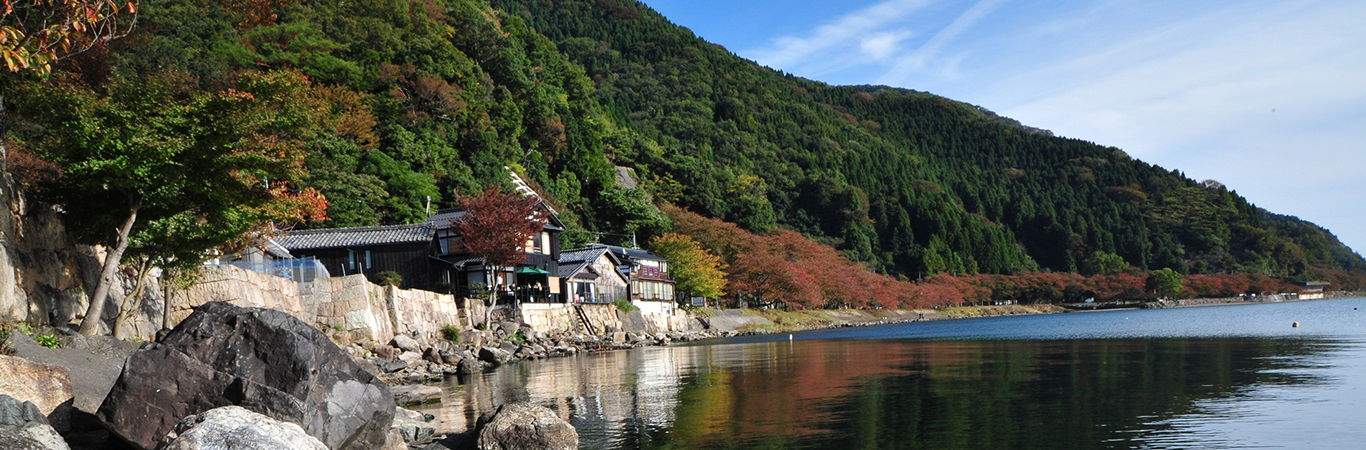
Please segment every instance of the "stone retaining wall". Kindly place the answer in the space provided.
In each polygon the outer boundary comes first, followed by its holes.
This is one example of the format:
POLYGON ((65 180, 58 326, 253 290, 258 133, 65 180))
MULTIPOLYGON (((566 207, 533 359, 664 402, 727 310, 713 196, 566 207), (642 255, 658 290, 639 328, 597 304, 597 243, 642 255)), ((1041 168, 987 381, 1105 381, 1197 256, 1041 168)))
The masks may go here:
MULTIPOLYGON (((372 284, 362 275, 318 279, 309 283, 297 283, 288 279, 227 266, 208 268, 198 283, 172 295, 170 323, 174 326, 189 315, 193 307, 215 301, 222 301, 241 306, 264 307, 283 311, 323 329, 341 330, 354 339, 387 342, 397 333, 416 333, 430 338, 439 335, 441 327, 447 325, 468 326, 453 296, 418 290, 404 290, 372 284)), ((139 338, 150 339, 151 335, 139 327, 139 338)), ((143 317, 140 321, 160 321, 160 318, 143 317)))
POLYGON ((562 303, 523 303, 521 313, 523 322, 527 324, 537 331, 547 333, 551 333, 574 330, 575 325, 573 315, 576 314, 573 305, 562 303))

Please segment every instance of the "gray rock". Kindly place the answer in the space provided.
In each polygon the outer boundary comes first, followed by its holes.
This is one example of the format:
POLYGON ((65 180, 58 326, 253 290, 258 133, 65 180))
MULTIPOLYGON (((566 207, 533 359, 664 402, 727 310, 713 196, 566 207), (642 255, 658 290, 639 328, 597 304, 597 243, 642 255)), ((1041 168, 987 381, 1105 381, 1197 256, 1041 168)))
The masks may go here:
POLYGON ((238 405, 278 420, 299 424, 304 431, 334 450, 355 450, 379 448, 385 444, 395 405, 387 386, 363 369, 319 331, 286 313, 260 308, 244 308, 217 302, 203 305, 168 334, 162 344, 154 344, 133 353, 97 414, 113 433, 130 443, 149 450, 184 418, 223 406, 238 405))
POLYGON ((441 389, 435 386, 419 385, 406 385, 391 387, 390 389, 396 403, 402 405, 418 404, 427 403, 433 401, 439 401, 442 393, 441 389))
POLYGON ((381 345, 374 348, 374 353, 379 357, 385 359, 391 360, 395 359, 396 351, 393 347, 381 345))
POLYGON ((457 373, 464 374, 472 374, 481 372, 483 369, 482 363, 478 360, 471 357, 462 358, 457 365, 457 373))
POLYGON ((486 346, 480 349, 479 359, 488 363, 498 365, 506 364, 508 362, 512 360, 512 354, 505 350, 486 346))
POLYGON ((383 373, 393 373, 409 368, 409 362, 398 360, 388 360, 379 363, 377 366, 383 373))
POLYGON ((421 345, 416 340, 409 336, 400 334, 395 336, 391 342, 391 345, 406 352, 416 352, 420 354, 422 351, 421 345))
POLYGON ((416 365, 418 362, 423 361, 422 354, 417 352, 406 351, 398 355, 397 359, 406 362, 410 365, 416 365))
POLYGON ((405 443, 409 445, 425 445, 433 442, 436 432, 435 428, 429 425, 425 415, 409 410, 401 410, 401 412, 395 416, 395 420, 392 427, 400 432, 405 443))
POLYGON ((278 421, 238 406, 226 406, 188 417, 178 423, 162 440, 158 450, 327 450, 326 446, 317 439, 309 435, 297 424, 278 421))
POLYGON ((500 344, 498 348, 506 352, 511 354, 516 352, 520 345, 516 343, 508 341, 505 341, 500 344))
POLYGON ((59 434, 49 424, 47 419, 35 404, 29 401, 21 401, 7 395, 0 394, 0 448, 6 449, 63 450, 69 450, 68 446, 59 434))
POLYGON ((435 417, 420 412, 400 407, 395 409, 395 422, 402 421, 423 423, 428 422, 435 417))
POLYGON ((457 352, 445 351, 444 350, 439 353, 440 359, 442 364, 455 365, 459 363, 461 356, 457 352))
POLYGON ((545 407, 528 403, 513 403, 500 406, 497 411, 490 416, 481 417, 474 432, 477 437, 476 446, 479 450, 573 450, 578 448, 579 438, 576 430, 566 421, 557 416, 555 412, 545 407))
POLYGON ((0 394, 8 395, 21 402, 28 401, 36 405, 42 414, 49 416, 64 428, 69 419, 71 406, 74 400, 74 395, 70 370, 63 366, 32 361, 17 357, 0 355, 0 394))
POLYGON ((426 361, 437 364, 443 364, 443 359, 438 349, 434 347, 428 347, 423 353, 423 359, 426 361))

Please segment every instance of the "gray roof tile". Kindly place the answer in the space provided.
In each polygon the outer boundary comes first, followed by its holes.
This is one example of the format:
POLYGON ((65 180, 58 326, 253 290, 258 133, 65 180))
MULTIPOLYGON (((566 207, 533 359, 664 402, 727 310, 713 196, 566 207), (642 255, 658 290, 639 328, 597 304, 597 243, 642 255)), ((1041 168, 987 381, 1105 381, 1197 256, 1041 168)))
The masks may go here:
POLYGON ((302 230, 286 232, 274 240, 290 251, 297 250, 355 247, 363 246, 430 242, 433 237, 434 230, 428 222, 418 224, 302 230))

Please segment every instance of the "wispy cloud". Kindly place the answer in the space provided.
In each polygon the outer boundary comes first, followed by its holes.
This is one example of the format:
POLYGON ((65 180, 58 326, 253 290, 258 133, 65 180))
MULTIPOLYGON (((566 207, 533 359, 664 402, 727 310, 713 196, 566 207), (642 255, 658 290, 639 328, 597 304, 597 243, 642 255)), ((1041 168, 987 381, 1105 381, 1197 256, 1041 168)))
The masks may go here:
POLYGON ((1005 0, 980 0, 951 23, 922 45, 918 50, 903 57, 878 79, 878 83, 894 85, 901 84, 909 80, 911 75, 925 70, 930 61, 939 57, 944 50, 964 33, 1005 3, 1005 0))
POLYGON ((833 70, 839 70, 892 57, 904 41, 916 34, 904 24, 905 18, 931 4, 931 0, 890 0, 848 14, 819 26, 806 36, 784 36, 773 39, 769 45, 757 49, 743 50, 740 53, 764 65, 813 76, 833 70))

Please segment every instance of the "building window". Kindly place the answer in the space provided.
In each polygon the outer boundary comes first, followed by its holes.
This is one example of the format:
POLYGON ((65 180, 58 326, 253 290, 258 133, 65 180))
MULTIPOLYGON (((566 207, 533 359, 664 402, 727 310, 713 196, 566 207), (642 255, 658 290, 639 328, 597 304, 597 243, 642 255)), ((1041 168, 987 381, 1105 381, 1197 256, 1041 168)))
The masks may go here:
POLYGON ((447 255, 452 254, 460 254, 466 252, 462 241, 457 234, 450 230, 439 230, 436 235, 441 254, 447 255))

